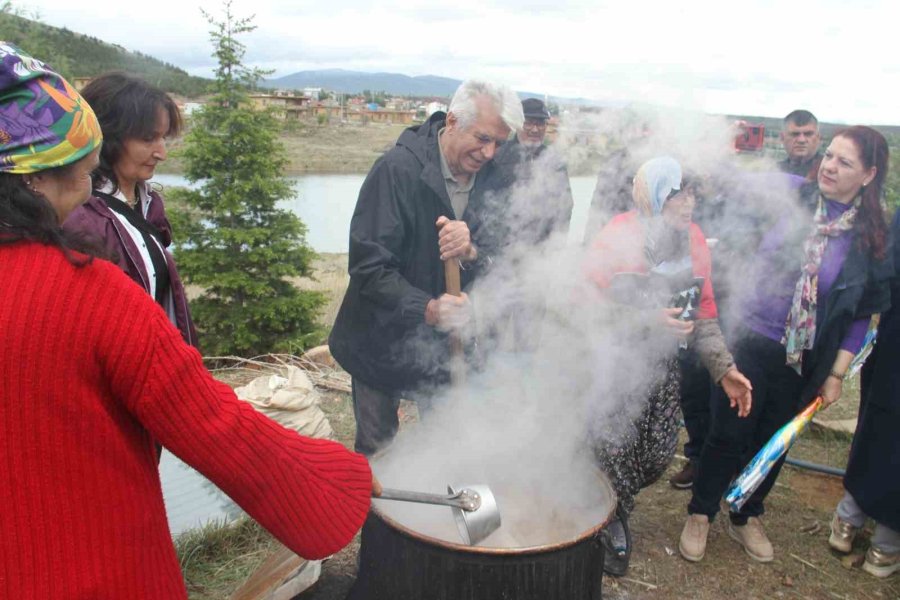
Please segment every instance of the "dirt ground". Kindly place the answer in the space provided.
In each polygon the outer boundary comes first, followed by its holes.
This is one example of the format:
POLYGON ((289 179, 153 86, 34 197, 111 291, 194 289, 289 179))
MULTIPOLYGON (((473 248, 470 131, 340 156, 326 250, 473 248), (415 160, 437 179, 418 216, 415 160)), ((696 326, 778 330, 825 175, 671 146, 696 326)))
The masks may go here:
MULTIPOLYGON (((712 525, 706 558, 699 564, 689 563, 678 555, 677 545, 690 492, 673 490, 665 480, 682 467, 681 459, 676 458, 665 477, 642 492, 630 522, 635 542, 630 568, 626 578, 604 578, 604 597, 615 600, 657 599, 662 600, 687 599, 710 600, 725 598, 753 600, 775 599, 842 600, 900 600, 900 576, 879 580, 848 564, 830 550, 827 544, 829 520, 842 492, 841 479, 786 467, 767 502, 768 513, 763 520, 776 551, 775 562, 765 565, 754 563, 727 534, 721 518, 712 525)), ((324 564, 322 576, 313 588, 298 596, 296 600, 342 600, 352 586, 356 572, 357 540, 324 564)), ((812 429, 804 435, 802 457, 837 464, 845 459, 850 437, 812 429)), ((335 430, 345 444, 352 444, 354 425, 349 396, 332 392, 323 398, 323 405, 335 430)), ((859 540, 854 553, 860 560, 866 548, 865 540, 859 540)), ((853 412, 853 401, 849 399, 844 411, 853 412)))

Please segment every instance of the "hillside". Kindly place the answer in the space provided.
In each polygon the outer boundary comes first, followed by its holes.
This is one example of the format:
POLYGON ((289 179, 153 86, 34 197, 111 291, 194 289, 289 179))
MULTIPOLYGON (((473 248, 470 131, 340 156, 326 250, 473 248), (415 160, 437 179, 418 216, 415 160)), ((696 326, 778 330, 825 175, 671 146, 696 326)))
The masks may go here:
POLYGON ((111 70, 122 70, 140 76, 167 91, 189 97, 194 97, 204 94, 210 81, 190 75, 182 69, 141 53, 131 52, 122 47, 104 42, 96 38, 73 32, 65 28, 57 28, 19 16, 7 4, 0 14, 0 39, 18 45, 39 59, 49 64, 71 81, 76 77, 92 77, 111 70))

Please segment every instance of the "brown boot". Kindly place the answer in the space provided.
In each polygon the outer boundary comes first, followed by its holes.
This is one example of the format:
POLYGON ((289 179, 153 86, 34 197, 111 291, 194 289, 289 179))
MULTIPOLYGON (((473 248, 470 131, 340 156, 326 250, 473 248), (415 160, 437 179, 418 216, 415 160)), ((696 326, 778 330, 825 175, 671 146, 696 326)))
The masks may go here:
POLYGON ((676 489, 684 490, 689 489, 692 487, 695 476, 695 467, 693 461, 688 461, 680 471, 668 480, 671 486, 676 489))
POLYGON ((745 526, 738 526, 729 522, 728 528, 728 532, 730 536, 744 547, 746 553, 755 561, 764 563, 771 562, 774 558, 774 551, 772 545, 767 536, 760 520, 755 517, 749 517, 745 526))
POLYGON ((693 562, 699 562, 704 558, 710 524, 708 516, 700 514, 693 514, 688 517, 682 532, 679 543, 679 550, 682 556, 687 560, 693 562))

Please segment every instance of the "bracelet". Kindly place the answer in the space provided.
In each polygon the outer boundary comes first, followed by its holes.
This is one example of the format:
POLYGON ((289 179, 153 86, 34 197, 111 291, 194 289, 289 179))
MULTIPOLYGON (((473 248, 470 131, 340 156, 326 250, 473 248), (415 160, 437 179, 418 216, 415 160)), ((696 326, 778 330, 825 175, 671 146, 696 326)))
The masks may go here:
POLYGON ((840 374, 834 371, 835 370, 830 370, 829 375, 830 376, 842 381, 846 378, 846 374, 840 374))

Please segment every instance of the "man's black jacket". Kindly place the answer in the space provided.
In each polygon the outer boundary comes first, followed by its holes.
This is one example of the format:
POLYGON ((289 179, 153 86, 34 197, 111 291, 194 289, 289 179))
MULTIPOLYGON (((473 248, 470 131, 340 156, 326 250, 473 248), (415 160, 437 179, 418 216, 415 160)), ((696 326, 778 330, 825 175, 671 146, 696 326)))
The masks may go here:
MULTIPOLYGON (((375 163, 362 185, 350 227, 349 272, 350 282, 329 339, 332 354, 342 367, 365 384, 386 391, 404 391, 442 383, 447 379, 446 365, 449 359, 449 343, 446 336, 424 322, 426 303, 445 292, 444 267, 439 255, 438 232, 434 224, 440 216, 455 218, 441 170, 437 135, 444 126, 446 114, 438 112, 422 125, 409 128, 402 133, 395 146, 375 163)), ((469 283, 477 270, 477 263, 461 273, 463 288, 469 283)), ((494 166, 488 161, 476 177, 475 187, 494 166)), ((467 221, 471 219, 468 209, 462 219, 467 221)))

